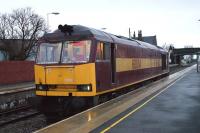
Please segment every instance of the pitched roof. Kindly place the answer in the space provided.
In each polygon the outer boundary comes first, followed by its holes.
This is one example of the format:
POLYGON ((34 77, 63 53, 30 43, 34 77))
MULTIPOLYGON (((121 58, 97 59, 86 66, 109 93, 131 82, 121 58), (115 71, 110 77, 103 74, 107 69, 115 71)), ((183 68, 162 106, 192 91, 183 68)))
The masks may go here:
POLYGON ((156 35, 154 36, 148 36, 142 37, 143 41, 154 45, 157 46, 157 42, 156 35))

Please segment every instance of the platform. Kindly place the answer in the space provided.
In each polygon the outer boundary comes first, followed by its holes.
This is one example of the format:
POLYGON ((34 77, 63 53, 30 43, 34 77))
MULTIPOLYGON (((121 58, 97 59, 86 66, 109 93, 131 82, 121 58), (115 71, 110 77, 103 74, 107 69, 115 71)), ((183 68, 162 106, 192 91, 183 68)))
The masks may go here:
POLYGON ((21 83, 12 84, 4 85, 0 85, 0 95, 5 94, 17 92, 23 91, 30 90, 35 88, 35 86, 34 82, 25 82, 21 83))
POLYGON ((0 85, 0 112, 5 112, 13 109, 18 108, 29 105, 29 103, 33 101, 33 99, 35 96, 34 90, 35 86, 33 82, 23 82, 25 83, 20 83, 4 85, 0 85))
POLYGON ((136 107, 134 106, 130 108, 124 112, 110 120, 105 123, 91 132, 95 133, 98 132, 121 133, 123 132, 130 133, 134 133, 132 132, 139 133, 196 133, 200 132, 200 73, 196 73, 196 69, 194 69, 186 75, 181 79, 164 91, 156 96, 152 98, 146 103, 141 106, 136 107))
MULTIPOLYGON (((56 123, 35 132, 38 133, 48 133, 57 132, 61 133, 70 132, 74 133, 91 132, 143 132, 141 133, 150 132, 177 132, 182 132, 186 127, 188 132, 190 126, 192 131, 196 130, 199 120, 189 115, 194 115, 200 104, 199 98, 200 90, 198 82, 200 78, 200 74, 196 72, 195 65, 179 72, 143 87, 135 91, 119 97, 90 109, 56 123), (199 90, 199 94, 197 93, 199 90)), ((195 117, 199 118, 197 112, 195 117)))

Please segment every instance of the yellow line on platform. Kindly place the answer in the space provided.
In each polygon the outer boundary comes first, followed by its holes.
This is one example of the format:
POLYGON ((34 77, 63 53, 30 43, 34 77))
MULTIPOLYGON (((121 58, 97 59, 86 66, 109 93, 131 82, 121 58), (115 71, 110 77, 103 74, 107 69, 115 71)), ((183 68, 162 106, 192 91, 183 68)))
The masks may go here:
POLYGON ((118 124, 122 121, 128 117, 132 114, 139 110, 140 109, 145 105, 155 98, 156 97, 166 90, 171 86, 175 84, 178 80, 182 79, 184 76, 182 76, 179 78, 174 82, 159 92, 153 96, 145 102, 138 107, 133 110, 118 120, 111 125, 100 132, 100 133, 104 133, 111 129, 113 127, 118 124))

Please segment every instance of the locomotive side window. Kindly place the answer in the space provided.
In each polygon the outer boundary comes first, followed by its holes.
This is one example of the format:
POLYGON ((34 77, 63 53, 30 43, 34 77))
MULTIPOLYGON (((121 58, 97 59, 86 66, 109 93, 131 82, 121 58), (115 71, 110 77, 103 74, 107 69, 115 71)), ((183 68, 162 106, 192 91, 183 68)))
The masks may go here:
POLYGON ((103 43, 101 42, 97 44, 96 61, 97 60, 109 60, 110 58, 110 47, 109 43, 103 43))
POLYGON ((104 60, 109 60, 110 58, 110 44, 109 43, 105 43, 104 46, 104 60))
POLYGON ((103 56, 103 43, 98 43, 97 46, 96 59, 97 60, 102 60, 103 56))

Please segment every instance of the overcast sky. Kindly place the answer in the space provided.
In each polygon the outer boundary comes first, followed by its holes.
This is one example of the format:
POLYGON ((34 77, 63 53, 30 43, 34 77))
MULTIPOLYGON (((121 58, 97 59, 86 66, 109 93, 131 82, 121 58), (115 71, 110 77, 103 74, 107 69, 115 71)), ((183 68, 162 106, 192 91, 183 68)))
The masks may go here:
POLYGON ((14 9, 27 7, 31 7, 37 13, 46 19, 47 17, 47 13, 55 12, 59 12, 60 14, 56 16, 54 15, 49 15, 49 24, 51 30, 55 30, 59 24, 78 24, 95 28, 99 29, 106 28, 105 32, 108 32, 119 35, 128 36, 128 29, 130 26, 132 33, 135 29, 135 31, 142 30, 144 36, 153 35, 157 35, 158 45, 162 46, 164 44, 173 44, 177 47, 183 47, 187 45, 192 45, 195 47, 200 47, 200 21, 198 21, 200 18, 200 0, 0 0, 0 13, 9 13, 14 9))

